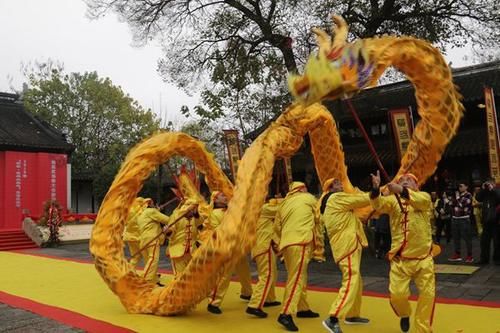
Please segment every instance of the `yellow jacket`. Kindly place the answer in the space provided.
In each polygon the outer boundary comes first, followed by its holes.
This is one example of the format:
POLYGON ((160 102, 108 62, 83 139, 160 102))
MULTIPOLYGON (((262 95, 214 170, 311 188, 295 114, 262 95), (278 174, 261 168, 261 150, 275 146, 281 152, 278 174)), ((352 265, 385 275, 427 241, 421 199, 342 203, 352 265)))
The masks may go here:
POLYGON ((149 241, 158 235, 162 230, 161 224, 167 225, 169 221, 169 217, 161 213, 158 209, 154 208, 145 208, 138 218, 137 221, 141 234, 140 238, 142 244, 149 241))
POLYGON ((409 200, 400 196, 404 209, 404 213, 402 213, 395 196, 391 195, 385 197, 379 196, 371 200, 372 205, 375 210, 382 214, 389 214, 390 220, 392 241, 390 250, 388 254, 389 261, 399 252, 400 257, 407 259, 423 259, 430 255, 432 251, 432 243, 431 226, 429 216, 429 211, 431 208, 432 202, 429 194, 425 192, 408 190, 409 194, 409 200))
POLYGON ((252 259, 268 251, 272 241, 274 232, 273 228, 273 224, 278 207, 278 204, 276 200, 270 200, 270 202, 264 204, 261 210, 261 214, 257 223, 256 238, 256 242, 251 251, 252 259))
POLYGON ((139 241, 140 239, 140 230, 137 221, 139 215, 142 211, 143 207, 134 204, 130 209, 129 213, 127 217, 127 220, 123 236, 123 240, 126 241, 139 241))
POLYGON ((201 243, 205 243, 217 226, 221 223, 226 209, 224 208, 212 208, 208 211, 200 212, 200 215, 203 221, 203 227, 201 231, 198 236, 198 241, 201 243))
POLYGON ((279 249, 281 250, 291 245, 307 244, 313 241, 314 229, 318 221, 315 217, 316 198, 309 193, 297 192, 286 197, 279 206, 276 215, 274 225, 274 242, 279 245, 279 249))
POLYGON ((364 207, 370 205, 369 193, 352 193, 338 192, 332 194, 328 199, 325 210, 321 218, 326 228, 332 249, 335 262, 338 262, 356 250, 359 244, 365 248, 368 244, 361 220, 354 214, 354 209, 364 207))
POLYGON ((167 251, 168 255, 172 258, 178 258, 194 251, 196 247, 195 242, 196 244, 198 230, 197 227, 201 223, 201 219, 197 218, 189 218, 184 217, 175 222, 178 218, 186 213, 189 206, 184 204, 174 210, 169 220, 170 230, 172 230, 167 251))
POLYGON ((208 217, 205 226, 209 229, 213 230, 219 226, 222 221, 226 208, 214 208, 208 217))

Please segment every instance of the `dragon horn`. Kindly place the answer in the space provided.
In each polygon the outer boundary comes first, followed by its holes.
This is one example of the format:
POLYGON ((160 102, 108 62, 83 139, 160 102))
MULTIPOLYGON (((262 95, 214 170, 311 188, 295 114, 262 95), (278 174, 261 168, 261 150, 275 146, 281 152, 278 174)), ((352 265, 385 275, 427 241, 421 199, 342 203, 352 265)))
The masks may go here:
POLYGON ((346 22, 341 16, 337 15, 333 15, 332 17, 334 24, 333 28, 334 32, 334 37, 332 45, 332 48, 338 48, 342 47, 346 44, 347 40, 348 30, 348 26, 346 22))

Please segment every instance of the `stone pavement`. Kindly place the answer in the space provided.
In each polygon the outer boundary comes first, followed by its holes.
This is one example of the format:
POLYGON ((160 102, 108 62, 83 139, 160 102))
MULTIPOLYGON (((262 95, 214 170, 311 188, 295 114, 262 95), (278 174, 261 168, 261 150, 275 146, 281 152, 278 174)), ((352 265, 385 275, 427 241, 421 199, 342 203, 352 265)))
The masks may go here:
POLYGON ((43 317, 21 309, 11 307, 7 305, 0 303, 0 332, 19 333, 58 333, 81 332, 85 332, 82 330, 70 327, 53 320, 43 317))

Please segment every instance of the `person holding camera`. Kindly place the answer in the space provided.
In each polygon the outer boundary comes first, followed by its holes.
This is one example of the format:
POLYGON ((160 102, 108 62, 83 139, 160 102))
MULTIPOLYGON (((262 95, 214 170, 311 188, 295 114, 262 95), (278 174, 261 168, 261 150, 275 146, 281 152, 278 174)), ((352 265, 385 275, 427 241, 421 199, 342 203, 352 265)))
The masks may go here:
POLYGON ((483 230, 480 241, 481 247, 481 255, 479 264, 485 265, 489 263, 490 257, 491 242, 493 239, 493 259, 496 264, 500 265, 500 224, 498 209, 500 202, 500 189, 496 188, 494 179, 490 179, 481 185, 481 189, 477 195, 476 200, 482 203, 482 221, 483 230))

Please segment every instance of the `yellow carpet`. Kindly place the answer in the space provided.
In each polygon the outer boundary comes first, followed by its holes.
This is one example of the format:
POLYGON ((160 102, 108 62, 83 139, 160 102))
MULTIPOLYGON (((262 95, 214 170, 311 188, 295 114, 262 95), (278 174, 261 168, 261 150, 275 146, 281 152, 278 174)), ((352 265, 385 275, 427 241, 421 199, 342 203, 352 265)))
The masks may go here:
MULTIPOLYGON (((0 262, 2 269, 0 276, 0 290, 7 293, 45 304, 59 307, 119 326, 140 332, 182 333, 187 332, 203 333, 208 332, 230 332, 249 333, 286 332, 276 321, 280 307, 265 309, 271 316, 266 319, 251 318, 244 313, 246 304, 238 298, 239 287, 237 283, 232 283, 222 307, 224 313, 219 316, 207 313, 205 301, 190 315, 177 317, 159 317, 148 315, 133 315, 127 314, 116 296, 107 288, 94 269, 93 265, 8 252, 0 252, 0 262)), ((500 332, 500 309, 475 306, 437 303, 434 321, 434 332, 441 333, 455 332, 468 333, 496 333, 500 332)), ((371 319, 371 324, 366 326, 343 326, 344 333, 367 332, 399 333, 398 320, 393 313, 386 298, 364 296, 362 314, 371 319)), ((309 301, 313 310, 320 312, 322 320, 327 316, 328 310, 336 294, 332 292, 309 291, 309 301)), ((301 332, 325 332, 320 319, 296 319, 301 332)), ((283 292, 283 288, 278 288, 277 293, 280 298, 283 292)), ((163 281, 167 281, 170 277, 164 276, 163 281)))
POLYGON ((436 264, 435 267, 435 273, 440 274, 463 274, 468 275, 472 274, 477 270, 480 268, 475 266, 461 265, 440 264, 436 264))

